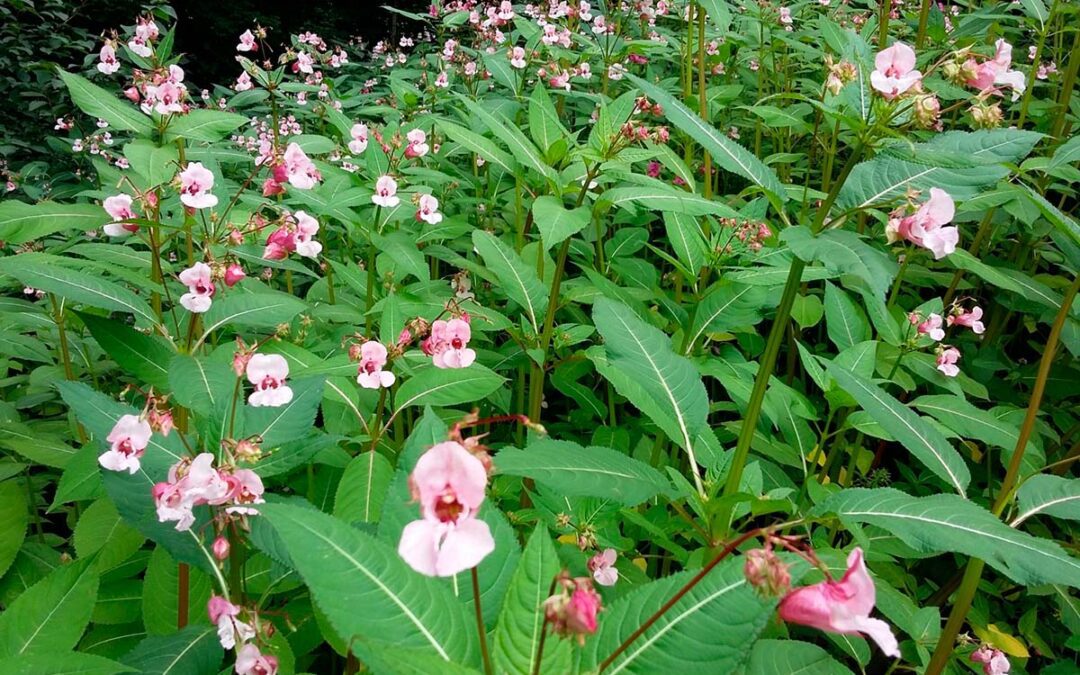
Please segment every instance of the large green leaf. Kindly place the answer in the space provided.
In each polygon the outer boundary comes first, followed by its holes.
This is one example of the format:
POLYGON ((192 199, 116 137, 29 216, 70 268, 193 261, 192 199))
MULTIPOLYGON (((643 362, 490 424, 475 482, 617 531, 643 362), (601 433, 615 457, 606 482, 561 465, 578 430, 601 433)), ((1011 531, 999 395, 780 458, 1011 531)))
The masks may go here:
POLYGON ((145 178, 148 186, 159 186, 172 180, 179 168, 179 152, 175 144, 159 146, 147 139, 138 139, 125 145, 124 154, 133 170, 145 178))
POLYGON ((8 480, 0 483, 0 522, 3 526, 0 530, 0 578, 8 570, 22 546, 27 528, 29 516, 25 487, 14 480, 8 480))
MULTIPOLYGON (((510 583, 491 643, 493 663, 499 672, 516 673, 533 673, 540 639, 546 626, 542 604, 546 598, 552 581, 562 568, 546 528, 539 525, 530 536, 510 583)), ((544 672, 561 673, 570 671, 571 652, 569 643, 562 640, 547 640, 543 656, 544 672)))
POLYGON ((113 130, 134 132, 139 135, 149 137, 154 131, 154 125, 150 118, 128 104, 119 100, 113 93, 94 84, 82 76, 60 70, 59 74, 68 89, 74 103, 85 113, 93 117, 106 120, 113 130))
POLYGON ((64 652, 74 648, 88 624, 96 599, 99 580, 97 568, 93 560, 83 560, 59 566, 43 579, 25 591, 0 614, 0 658, 15 657, 33 653, 64 652))
POLYGON ((186 354, 177 354, 167 362, 169 386, 177 403, 203 415, 207 415, 231 402, 236 384, 236 375, 222 359, 197 357, 186 354))
POLYGON ((752 153, 733 141, 659 86, 629 73, 627 78, 648 95, 650 99, 661 104, 669 121, 696 141, 710 153, 719 167, 742 176, 763 189, 773 201, 781 203, 787 199, 783 187, 774 171, 752 153))
MULTIPOLYGON (((584 229, 589 224, 591 217, 591 212, 588 208, 582 207, 567 209, 560 198, 548 195, 537 198, 534 202, 532 208, 533 221, 541 233, 541 240, 544 248, 551 248, 584 229)), ((541 91, 542 87, 538 87, 536 91, 541 91)))
POLYGON ((99 570, 103 572, 110 570, 131 557, 145 543, 145 538, 136 530, 122 521, 116 508, 108 498, 103 498, 96 501, 83 511, 73 531, 73 541, 77 555, 81 559, 94 556, 99 570))
POLYGON ((698 339, 706 332, 718 333, 737 328, 755 325, 763 319, 765 309, 776 306, 780 298, 773 288, 762 286, 748 285, 724 279, 712 286, 694 310, 688 337, 684 342, 686 352, 690 353, 698 339))
POLYGON ((288 403, 278 407, 246 407, 244 413, 245 436, 260 436, 264 448, 271 449, 291 441, 307 436, 314 426, 315 420, 322 397, 324 377, 308 377, 291 380, 289 384, 293 391, 293 399, 288 403))
POLYGON ((153 386, 160 392, 170 392, 168 367, 176 351, 162 338, 137 331, 121 322, 86 313, 80 313, 79 317, 102 349, 123 368, 140 380, 139 384, 147 384, 153 386))
POLYGON ((505 380, 500 376, 484 366, 475 363, 467 368, 447 369, 428 367, 419 370, 400 386, 395 397, 395 408, 402 409, 411 405, 449 406, 480 401, 496 391, 505 380))
POLYGON ((522 307, 533 329, 538 332, 549 302, 548 292, 537 276, 534 267, 528 265, 509 247, 490 233, 477 229, 472 236, 474 246, 484 260, 485 264, 497 277, 501 285, 501 289, 509 298, 522 307))
MULTIPOLYGON (((1006 458, 1010 458, 1019 440, 1019 430, 1018 426, 989 412, 976 407, 963 398, 955 395, 929 395, 920 397, 912 402, 913 406, 932 416, 944 425, 961 436, 1004 449, 1006 458)), ((1028 440, 1022 467, 1026 473, 1036 472, 1041 469, 1045 458, 1042 451, 1036 444, 1028 440)))
POLYGON ((136 672, 132 668, 103 657, 92 654, 74 652, 66 653, 59 652, 55 653, 35 653, 7 659, 0 659, 0 672, 22 675, 116 675, 121 673, 136 672))
POLYGON ((153 635, 145 638, 130 652, 122 658, 123 662, 144 675, 204 675, 217 672, 222 660, 223 654, 215 628, 211 626, 191 626, 169 635, 153 635))
POLYGON ((791 640, 766 640, 762 639, 754 645, 749 662, 746 667, 746 675, 850 675, 851 671, 831 657, 827 651, 816 645, 804 642, 791 640))
POLYGON ((437 655, 446 661, 470 663, 478 656, 475 627, 452 591, 438 580, 417 574, 404 563, 392 547, 328 515, 312 509, 285 504, 266 504, 260 508, 263 518, 272 525, 321 610, 339 635, 361 638, 352 645, 363 659, 364 639, 392 642, 404 648, 417 648, 437 655))
POLYGON ((793 253, 805 262, 820 261, 830 270, 840 274, 851 274, 863 280, 877 297, 884 298, 898 270, 897 263, 883 252, 867 244, 856 233, 844 230, 828 230, 815 236, 807 226, 786 227, 781 236, 782 240, 787 243, 793 253))
POLYGON ((938 430, 882 389, 865 378, 833 362, 827 369, 842 389, 851 394, 863 409, 894 438, 936 475, 964 496, 970 480, 970 471, 960 455, 938 430))
POLYGON ((611 500, 626 506, 634 506, 668 490, 670 486, 663 474, 645 463, 609 448, 595 447, 585 448, 571 441, 541 439, 531 443, 525 449, 503 448, 497 455, 496 468, 499 473, 532 478, 561 494, 571 497, 594 497, 611 500))
POLYGON ((697 370, 689 360, 674 353, 669 337, 656 328, 644 322, 625 305, 606 298, 598 298, 594 305, 593 320, 604 340, 609 365, 640 385, 632 394, 631 403, 648 414, 653 408, 664 412, 663 416, 653 417, 654 423, 661 427, 670 439, 685 449, 694 460, 694 443, 700 431, 705 427, 708 410, 708 397, 697 370), (639 402, 641 393, 648 397, 648 402, 639 402))
MULTIPOLYGON (((179 600, 179 565, 163 547, 157 547, 150 556, 144 579, 142 601, 142 620, 149 635, 167 635, 176 632, 178 624, 179 600)), ((205 624, 209 622, 207 614, 203 611, 214 589, 209 575, 196 568, 189 568, 188 577, 189 623, 205 624)))
POLYGON ((220 140, 237 129, 248 124, 249 118, 235 113, 209 109, 194 109, 182 116, 174 117, 170 122, 165 135, 165 141, 172 141, 181 138, 193 141, 203 141, 212 142, 220 140))
POLYGON ((101 206, 90 204, 64 204, 48 201, 31 204, 15 200, 0 201, 0 240, 16 245, 26 243, 54 233, 68 230, 83 231, 97 229, 113 220, 101 206))
POLYGON ((891 488, 868 489, 856 488, 842 491, 822 503, 814 513, 836 513, 845 524, 865 523, 881 527, 922 553, 955 552, 981 559, 1017 583, 1025 585, 1057 584, 1080 588, 1080 561, 1068 554, 1055 542, 1035 537, 1014 529, 1003 523, 987 510, 957 495, 943 494, 918 498, 891 488))
POLYGON ((570 134, 563 125, 547 91, 546 87, 540 83, 536 83, 533 87, 533 92, 530 98, 528 109, 530 134, 543 153, 547 153, 552 146, 560 140, 568 138, 570 134))
POLYGON ((350 461, 338 485, 333 513, 337 517, 348 523, 358 522, 373 523, 379 521, 383 502, 393 475, 393 467, 387 459, 375 451, 369 451, 360 454, 350 461))
POLYGON ((663 184, 658 181, 654 184, 629 187, 617 187, 606 190, 597 200, 601 203, 608 203, 615 207, 626 209, 632 209, 639 206, 649 210, 680 213, 692 216, 717 215, 724 217, 737 217, 737 212, 717 201, 709 200, 690 192, 663 184))
POLYGON ((678 259, 686 268, 692 277, 696 277, 708 258, 709 251, 700 226, 695 218, 682 213, 672 212, 664 212, 664 222, 668 240, 678 259))
POLYGON ((1072 520, 1080 520, 1080 480, 1051 475, 1036 475, 1026 480, 1017 491, 1018 512, 1010 524, 1014 527, 1035 515, 1043 514, 1057 518, 1072 520))
POLYGON ((510 152, 522 166, 532 169, 549 180, 556 180, 557 176, 553 169, 545 163, 540 152, 532 142, 511 122, 507 120, 499 112, 489 112, 482 103, 473 100, 461 95, 456 95, 459 101, 465 104, 471 113, 477 116, 486 127, 509 148, 510 152))
POLYGON ((284 293, 263 293, 233 293, 220 300, 215 300, 211 308, 204 316, 205 334, 227 325, 271 328, 288 321, 307 308, 306 302, 284 293))
POLYGON ((842 351, 871 338, 870 326, 865 314, 860 306, 852 300, 848 294, 833 284, 827 282, 825 286, 824 307, 828 336, 838 350, 842 351))
POLYGON ((514 159, 488 139, 470 130, 445 120, 439 120, 438 125, 448 138, 487 161, 492 163, 501 168, 509 174, 515 173, 516 165, 514 159))

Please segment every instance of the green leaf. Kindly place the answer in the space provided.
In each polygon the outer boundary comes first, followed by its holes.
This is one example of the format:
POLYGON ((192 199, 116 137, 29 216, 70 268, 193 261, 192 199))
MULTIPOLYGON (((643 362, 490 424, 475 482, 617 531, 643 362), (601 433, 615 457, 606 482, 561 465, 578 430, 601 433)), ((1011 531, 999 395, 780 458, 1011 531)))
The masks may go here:
POLYGON ((787 198, 782 185, 775 172, 753 154, 712 126, 659 86, 629 73, 626 78, 647 94, 650 99, 661 104, 664 109, 665 117, 674 125, 703 146, 712 156, 718 166, 730 172, 740 175, 762 188, 775 204, 783 203, 787 198))
POLYGON ((524 263, 518 254, 490 233, 478 229, 473 231, 472 239, 476 249, 484 260, 485 264, 497 277, 505 294, 513 301, 523 308, 535 332, 539 332, 540 325, 548 306, 548 292, 537 276, 534 268, 524 263))
POLYGON ((981 559, 1017 583, 1025 585, 1056 584, 1080 587, 1080 561, 1068 554, 1056 542, 1031 536, 1007 526, 987 510, 957 495, 943 494, 924 497, 913 497, 892 488, 865 489, 852 487, 835 495, 816 508, 814 514, 835 513, 845 524, 865 523, 881 527, 921 553, 955 552, 981 559))
POLYGON ((60 71, 59 75, 68 89, 74 103, 85 113, 93 117, 106 120, 113 130, 134 132, 139 135, 149 137, 154 133, 154 125, 150 118, 126 103, 121 101, 112 93, 94 84, 80 75, 60 71))
POLYGON ((42 201, 35 204, 29 204, 15 200, 6 200, 0 203, 0 239, 14 245, 23 244, 60 231, 82 231, 98 229, 113 220, 102 207, 94 204, 64 204, 48 201, 42 201))
POLYGON ((131 313, 149 325, 155 325, 158 319, 144 299, 122 286, 86 272, 59 267, 38 254, 24 254, 0 259, 0 274, 8 274, 28 286, 64 297, 70 301, 101 309, 131 313))
MULTIPOLYGON (((566 209, 561 199, 548 195, 537 197, 532 206, 533 221, 539 229, 545 250, 561 243, 566 239, 581 231, 590 223, 591 213, 588 208, 582 207, 566 209)), ((543 89, 538 87, 538 91, 543 89)))
POLYGON ((190 626, 170 635, 157 635, 146 637, 133 650, 123 657, 123 662, 144 675, 204 675, 218 672, 223 656, 223 651, 214 627, 206 626, 190 626))
POLYGON ((1061 303, 1060 298, 1051 292, 1042 285, 1034 281, 1019 271, 1003 267, 995 267, 984 262, 963 249, 959 249, 946 258, 954 267, 974 273, 985 281, 999 288, 1013 292, 1030 301, 1042 304, 1052 309, 1057 309, 1061 303))
POLYGON ((519 163, 526 167, 530 168, 546 178, 553 181, 557 179, 555 171, 544 162, 541 154, 536 147, 518 128, 499 113, 493 113, 486 110, 483 104, 459 94, 454 95, 475 115, 479 118, 487 128, 509 148, 511 153, 519 163))
POLYGON ((298 298, 282 293, 232 293, 222 300, 214 302, 209 310, 204 316, 205 334, 209 335, 213 331, 226 325, 265 328, 272 328, 289 321, 307 309, 307 304, 298 298))
POLYGON ((61 505, 69 502, 94 499, 104 494, 98 463, 99 450, 92 444, 88 444, 77 450, 66 465, 58 483, 52 504, 47 511, 52 513, 61 505))
POLYGON ((694 441, 705 426, 708 410, 708 398, 703 383, 692 362, 674 353, 667 335, 643 321, 626 306, 606 298, 598 298, 594 304, 593 321, 605 342, 609 366, 622 372, 641 386, 638 392, 643 392, 650 400, 645 406, 632 398, 630 402, 647 414, 654 406, 665 413, 659 418, 653 416, 653 421, 664 430, 670 439, 685 449, 694 462, 694 441))
POLYGON ((516 163, 513 158, 488 139, 470 130, 452 123, 446 120, 439 120, 438 125, 446 136, 466 149, 501 168, 509 174, 513 174, 516 169, 516 163))
POLYGON ((94 502, 82 514, 74 529, 73 540, 76 552, 80 559, 94 557, 99 570, 103 572, 110 570, 128 559, 141 547, 146 540, 139 532, 122 521, 116 508, 109 499, 103 498, 94 502))
POLYGON ((1030 517, 1041 514, 1069 520, 1080 520, 1080 480, 1051 475, 1035 475, 1023 482, 1017 492, 1018 513, 1009 525, 1016 527, 1030 517))
POLYGON ((530 135, 545 155, 555 143, 570 136, 568 132, 562 124, 545 86, 537 82, 533 87, 533 92, 530 98, 528 109, 530 135))
POLYGON ((843 350, 870 339, 871 335, 870 325, 863 310, 851 298, 848 294, 833 284, 827 282, 825 286, 824 301, 824 307, 829 338, 839 350, 843 350))
POLYGON ((8 480, 0 483, 0 522, 3 526, 0 530, 0 578, 8 570, 19 551, 25 538, 29 518, 25 487, 14 480, 8 480))
POLYGON ((828 366, 828 372, 842 389, 851 394, 863 409, 894 438, 936 475, 964 496, 970 480, 970 473, 961 456, 938 430, 875 384, 847 369, 833 363, 828 366))
POLYGON ((181 405, 203 415, 207 415, 231 401, 237 378, 231 368, 219 359, 198 358, 185 354, 177 354, 169 361, 168 372, 170 388, 177 402, 181 405))
POLYGON ((129 161, 131 168, 146 179, 147 184, 152 187, 168 183, 176 174, 178 170, 179 155, 177 147, 172 144, 161 147, 146 139, 139 139, 127 144, 124 148, 124 155, 129 161))
POLYGON ((684 342, 686 353, 690 352, 699 338, 706 332, 716 333, 757 324, 763 317, 763 310, 775 306, 779 300, 776 290, 767 287, 747 285, 723 279, 711 287, 707 294, 702 298, 693 314, 693 322, 690 328, 688 339, 684 342))
MULTIPOLYGON (((542 603, 547 597, 551 582, 560 571, 561 564, 546 528, 539 525, 530 536, 510 583, 491 642, 493 663, 498 672, 533 673, 540 639, 546 627, 542 603)), ((562 640, 548 640, 545 645, 543 664, 546 672, 559 673, 571 672, 571 651, 569 642, 562 640)))
POLYGON ((570 441, 543 439, 530 443, 525 449, 505 448, 499 451, 496 466, 498 473, 532 478, 554 490, 559 494, 571 497, 594 497, 611 500, 626 506, 634 506, 668 490, 670 485, 665 476, 649 465, 609 448, 593 446, 586 448, 570 441))
POLYGON ((160 392, 167 392, 171 391, 168 367, 176 352, 168 342, 158 336, 145 334, 117 321, 86 313, 79 313, 79 317, 103 350, 124 369, 137 378, 140 384, 144 383, 154 387, 160 392))
POLYGON ((646 209, 664 212, 674 212, 694 216, 715 215, 725 217, 736 217, 738 213, 718 201, 709 200, 690 192, 657 182, 646 185, 627 187, 617 187, 606 190, 598 199, 599 203, 609 203, 613 206, 626 209, 640 206, 646 209))
POLYGON ((850 675, 851 671, 830 656, 827 651, 813 644, 791 640, 762 640, 755 643, 746 670, 746 675, 794 675, 799 672, 809 675, 850 675))
POLYGON ((1020 0, 1020 3, 1024 10, 1025 14, 1037 21, 1039 26, 1040 31, 1045 30, 1045 25, 1050 16, 1044 3, 1040 0, 1020 0))
MULTIPOLYGON (((446 661, 468 663, 477 655, 475 627, 450 589, 438 580, 417 574, 404 563, 392 547, 328 515, 309 508, 283 504, 267 504, 260 507, 261 517, 270 523, 282 541, 298 571, 310 590, 315 601, 338 635, 390 642, 404 648, 421 649, 446 661)), ((363 659, 363 641, 353 643, 353 647, 363 659)))
MULTIPOLYGON (((930 415, 959 435, 1001 448, 1006 451, 1006 455, 1010 458, 1019 440, 1019 428, 988 411, 979 409, 962 397, 945 395, 925 395, 912 402, 913 406, 930 415)), ((1032 459, 1031 463, 1026 460, 1022 466, 1026 473, 1039 471, 1042 467, 1042 462, 1035 458, 1043 458, 1042 450, 1029 440, 1026 446, 1025 460, 1032 459)))
POLYGON ((843 230, 828 230, 816 236, 805 226, 787 227, 781 234, 781 238, 796 256, 806 262, 821 261, 828 269, 838 273, 855 275, 865 282, 877 297, 884 298, 898 270, 896 262, 881 251, 864 242, 856 233, 843 230))
POLYGON ((166 143, 181 138, 193 141, 200 141, 213 142, 221 140, 237 129, 248 124, 249 118, 238 114, 218 110, 204 109, 192 109, 186 114, 172 118, 165 134, 166 143))
POLYGON ((421 406, 447 406, 478 402, 495 392, 504 383, 505 379, 484 366, 475 363, 467 368, 451 369, 443 369, 432 366, 418 369, 414 375, 402 383, 395 396, 395 410, 402 409, 410 405, 421 406))
POLYGON ((15 657, 33 653, 66 652, 74 648, 88 625, 96 599, 99 581, 96 567, 91 560, 83 560, 58 567, 43 579, 25 591, 0 614, 0 658, 15 657))
POLYGON ((289 403, 278 407, 246 407, 244 413, 245 437, 256 436, 262 437, 262 447, 270 449, 307 436, 313 427, 321 400, 325 379, 321 377, 307 377, 290 381, 289 385, 293 391, 293 398, 289 403))
POLYGON ((393 468, 388 460, 377 452, 369 450, 353 458, 348 465, 338 485, 333 513, 337 517, 348 523, 360 522, 374 523, 379 521, 383 503, 393 476, 393 468))
POLYGON ((696 219, 685 214, 673 212, 664 212, 664 221, 667 237, 671 247, 680 261, 684 265, 691 276, 696 277, 701 269, 706 263, 709 252, 699 224, 696 219))
POLYGON ((92 654, 73 652, 68 653, 45 653, 31 654, 0 660, 0 672, 22 675, 116 675, 122 673, 135 672, 131 668, 106 658, 92 654))
MULTIPOLYGON (((163 547, 157 547, 150 556, 147 566, 143 585, 142 606, 142 620, 149 635, 168 635, 176 632, 179 607, 179 565, 163 547)), ((214 589, 209 575, 196 568, 189 568, 188 584, 189 618, 190 623, 209 624, 207 613, 203 611, 214 589)))
POLYGON ((384 235, 374 234, 372 238, 379 253, 378 271, 384 275, 385 261, 391 261, 393 274, 396 279, 403 279, 410 274, 420 281, 428 281, 430 276, 430 269, 416 243, 413 236, 402 230, 384 235))

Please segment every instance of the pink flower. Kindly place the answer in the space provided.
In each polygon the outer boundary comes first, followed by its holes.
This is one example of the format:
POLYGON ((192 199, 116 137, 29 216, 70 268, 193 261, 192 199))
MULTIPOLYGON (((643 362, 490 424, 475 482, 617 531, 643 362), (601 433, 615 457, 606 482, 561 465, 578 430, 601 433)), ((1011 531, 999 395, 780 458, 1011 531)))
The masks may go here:
POLYGON ((263 182, 262 191, 262 195, 265 197, 275 196, 280 194, 284 194, 286 190, 281 182, 276 181, 273 177, 269 177, 263 182))
POLYGON ((287 179, 290 185, 299 189, 311 189, 323 177, 314 164, 297 143, 291 143, 287 146, 284 156, 285 169, 287 173, 287 179))
POLYGON ((182 295, 179 301, 184 308, 193 313, 204 313, 210 309, 215 289, 212 279, 212 271, 208 264, 198 262, 192 267, 180 273, 179 280, 188 287, 189 292, 182 295))
POLYGON ((213 466, 214 456, 209 453, 201 453, 192 460, 184 459, 170 468, 167 481, 155 484, 152 491, 159 522, 177 522, 176 531, 188 531, 194 522, 193 508, 200 505, 221 503, 228 498, 232 491, 229 485, 213 466))
POLYGON ((970 655, 971 661, 984 664, 982 670, 985 675, 1004 675, 1010 672, 1011 665, 1006 655, 1001 651, 993 648, 988 645, 984 645, 970 655))
POLYGON ((441 71, 436 78, 434 82, 434 85, 439 88, 447 88, 449 85, 449 77, 447 71, 441 71))
POLYGON ((416 158, 425 156, 429 151, 429 146, 426 142, 426 133, 420 129, 413 129, 407 133, 406 137, 409 142, 405 150, 405 156, 408 158, 416 158))
POLYGON ((99 62, 96 67, 102 74, 112 74, 118 71, 120 66, 119 62, 116 56, 115 48, 111 44, 107 43, 102 46, 99 55, 99 62))
POLYGON ((661 172, 662 166, 658 161, 653 160, 649 162, 647 169, 647 176, 654 178, 658 178, 661 172))
POLYGON ((471 330, 469 324, 461 319, 453 319, 449 321, 437 320, 432 323, 430 335, 422 346, 425 352, 433 357, 433 364, 439 368, 466 368, 475 361, 476 352, 466 346, 471 338, 471 330))
POLYGON ((793 19, 791 15, 791 10, 787 7, 780 7, 779 12, 779 22, 790 30, 790 27, 793 23, 793 19))
POLYGON ((964 312, 954 315, 949 315, 947 320, 949 325, 957 325, 970 327, 975 334, 983 334, 985 330, 984 324, 981 320, 984 311, 979 306, 975 306, 968 312, 964 312))
POLYGON ((235 91, 240 92, 251 90, 253 88, 253 84, 249 74, 244 70, 237 79, 233 87, 235 91))
POLYGON ((876 598, 874 584, 866 569, 861 548, 855 548, 848 557, 846 573, 841 581, 829 580, 792 591, 779 604, 779 615, 782 620, 838 634, 864 634, 870 637, 886 655, 895 658, 900 656, 897 640, 888 625, 883 621, 868 616, 875 606, 876 598))
POLYGON ((397 188, 397 183, 390 175, 383 175, 377 180, 376 184, 375 193, 372 197, 372 202, 382 207, 391 208, 397 207, 401 200, 396 196, 397 188))
POLYGON ((103 208, 115 221, 106 225, 102 228, 106 235, 117 237, 129 236, 132 232, 138 232, 138 226, 124 221, 137 217, 132 208, 133 200, 131 196, 124 194, 107 197, 103 203, 103 208))
POLYGON ((235 665, 235 675, 276 675, 278 668, 278 659, 273 656, 262 654, 254 643, 249 642, 238 650, 235 665))
POLYGON ((216 625, 220 643, 224 649, 233 649, 237 643, 238 635, 242 644, 255 638, 256 633, 252 626, 236 619, 242 608, 233 604, 227 599, 213 594, 208 603, 208 613, 210 621, 216 625))
POLYGON ((928 335, 933 341, 941 341, 945 336, 945 332, 942 328, 943 320, 941 316, 935 313, 931 313, 927 319, 918 325, 917 332, 923 335, 928 335))
POLYGON ((255 390, 248 399, 248 404, 255 407, 277 407, 287 404, 292 400, 293 392, 285 383, 289 370, 288 362, 280 354, 253 354, 246 366, 246 374, 250 383, 254 385, 255 390))
POLYGON ((749 550, 744 557, 744 575, 747 581, 760 594, 766 597, 778 597, 786 595, 790 589, 791 579, 788 567, 776 554, 770 547, 749 550))
POLYGON ((296 250, 296 237, 294 232, 286 227, 280 227, 269 236, 263 254, 263 259, 278 260, 286 258, 291 252, 296 250))
POLYGON ((922 73, 915 69, 916 57, 914 50, 903 42, 896 42, 891 46, 879 52, 875 58, 875 69, 871 74, 871 83, 874 89, 881 93, 887 100, 891 100, 903 94, 921 82, 922 73))
POLYGON ((226 269, 224 273, 224 283, 230 288, 246 277, 246 273, 241 265, 237 263, 231 263, 226 269))
POLYGON ((594 580, 599 584, 605 586, 614 586, 618 579, 618 572, 614 565, 618 555, 614 549, 609 548, 601 552, 596 554, 589 559, 588 564, 588 568, 592 572, 594 580))
POLYGON ((367 125, 359 122, 351 127, 350 134, 352 139, 348 144, 349 151, 356 155, 362 154, 368 146, 369 132, 367 125))
POLYGON ((967 84, 981 91, 985 91, 995 86, 1006 86, 1012 89, 1012 100, 1016 101, 1024 91, 1026 87, 1026 79, 1021 71, 1010 70, 1012 54, 1012 46, 1003 39, 998 39, 995 44, 996 52, 993 58, 976 65, 973 59, 966 64, 974 69, 975 77, 968 80, 967 84))
POLYGON ((526 52, 524 48, 517 46, 512 48, 510 55, 510 63, 512 67, 519 69, 524 69, 527 64, 525 60, 526 52))
POLYGON ((236 47, 236 50, 240 52, 248 52, 257 50, 256 38, 250 30, 244 30, 246 31, 239 36, 239 43, 236 47))
POLYGON ((396 377, 392 372, 383 369, 387 363, 388 352, 385 346, 376 341, 372 340, 361 345, 357 381, 360 386, 369 389, 389 388, 395 383, 396 377))
POLYGON ((484 498, 488 474, 482 462, 459 443, 448 441, 434 446, 421 456, 410 478, 410 487, 421 507, 422 519, 409 523, 403 530, 398 549, 399 555, 416 571, 429 576, 450 576, 478 565, 495 547, 488 524, 474 517, 484 498))
POLYGON ((191 162, 179 175, 181 186, 181 200, 184 205, 196 209, 214 207, 218 202, 218 198, 210 192, 214 185, 214 177, 211 171, 198 162, 191 162))
POLYGON ((316 219, 301 210, 294 213, 293 217, 296 221, 297 225, 294 237, 295 243, 295 249, 298 255, 314 259, 322 252, 322 244, 312 238, 319 232, 319 225, 316 219))
POLYGON ((227 538, 222 536, 217 536, 212 545, 212 552, 216 560, 223 561, 229 558, 231 546, 227 538))
POLYGON ((249 469, 238 469, 225 478, 230 488, 228 498, 232 504, 225 509, 229 514, 250 515, 257 515, 258 511, 248 505, 266 503, 263 498, 264 486, 259 475, 249 469))
POLYGON ((443 215, 438 212, 439 204, 438 200, 431 195, 425 194, 419 198, 418 209, 416 213, 416 219, 432 225, 436 225, 442 221, 443 215))
POLYGON ((885 230, 890 243, 900 239, 904 239, 932 251, 936 260, 953 253, 959 240, 959 232, 957 227, 943 227, 951 221, 956 212, 954 202, 948 193, 938 188, 931 188, 929 200, 922 204, 916 212, 910 216, 890 218, 885 230))
POLYGON ((148 444, 152 434, 152 429, 147 420, 131 414, 121 416, 106 438, 110 445, 110 449, 99 456, 98 461, 103 468, 113 471, 127 471, 132 475, 140 470, 140 458, 148 444))
POLYGON ((590 587, 579 584, 571 594, 566 610, 566 616, 567 626, 572 633, 580 635, 593 634, 597 631, 597 618, 601 605, 600 596, 590 587))
POLYGON ((294 72, 301 72, 307 74, 313 74, 313 64, 314 62, 311 56, 305 52, 302 51, 297 53, 297 59, 293 66, 294 72))
POLYGON ((952 346, 948 346, 941 350, 936 359, 937 369, 948 377, 956 377, 959 373, 959 369, 956 364, 961 357, 959 350, 952 346))

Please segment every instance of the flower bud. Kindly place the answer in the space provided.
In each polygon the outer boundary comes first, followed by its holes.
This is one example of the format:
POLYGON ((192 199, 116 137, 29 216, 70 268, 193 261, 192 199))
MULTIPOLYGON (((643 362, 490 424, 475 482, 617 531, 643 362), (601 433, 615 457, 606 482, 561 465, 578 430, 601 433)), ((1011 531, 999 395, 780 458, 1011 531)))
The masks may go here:
POLYGON ((790 588, 791 580, 787 566, 776 555, 771 549, 755 549, 745 553, 744 574, 749 584, 765 597, 778 597, 784 595, 790 588))
POLYGON ((213 541, 212 549, 214 557, 219 561, 223 561, 227 559, 230 552, 230 544, 227 538, 219 536, 213 541))
POLYGON ((226 269, 224 275, 224 281, 227 287, 232 287, 241 280, 247 276, 242 266, 236 263, 232 263, 226 269))

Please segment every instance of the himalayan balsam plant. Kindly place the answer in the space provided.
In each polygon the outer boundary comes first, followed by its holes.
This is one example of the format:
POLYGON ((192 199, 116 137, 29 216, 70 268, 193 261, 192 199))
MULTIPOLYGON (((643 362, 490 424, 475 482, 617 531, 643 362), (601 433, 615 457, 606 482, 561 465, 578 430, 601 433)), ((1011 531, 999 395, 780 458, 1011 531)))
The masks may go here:
POLYGON ((218 42, 236 58, 236 80, 203 89, 161 12, 107 32, 81 72, 58 72, 75 107, 54 126, 80 170, 68 199, 32 201, 13 176, 0 209, 0 365, 0 673, 660 673, 1078 673, 1080 568, 1073 522, 1080 519, 1080 398, 1079 223, 1074 219, 1080 138, 1073 136, 1080 51, 1077 5, 1062 0, 1004 3, 682 0, 511 3, 453 0, 419 15, 387 7, 407 29, 395 43, 331 45, 314 33, 259 26, 218 42))

